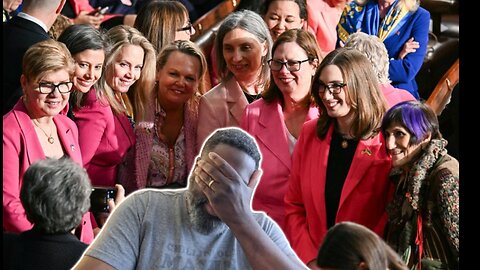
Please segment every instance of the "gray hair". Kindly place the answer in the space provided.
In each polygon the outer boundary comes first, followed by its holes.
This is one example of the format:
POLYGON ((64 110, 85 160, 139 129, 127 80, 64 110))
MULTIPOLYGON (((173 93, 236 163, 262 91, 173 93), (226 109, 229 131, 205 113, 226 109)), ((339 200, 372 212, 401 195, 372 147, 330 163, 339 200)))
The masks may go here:
POLYGON ((258 84, 261 85, 268 85, 270 78, 269 74, 270 71, 266 61, 271 58, 271 50, 273 42, 268 28, 261 16, 253 11, 249 10, 242 10, 230 14, 225 19, 220 26, 217 33, 215 41, 215 48, 217 67, 217 73, 223 81, 229 79, 233 74, 228 70, 226 62, 223 56, 223 41, 226 34, 234 29, 239 28, 244 30, 254 35, 260 43, 266 42, 268 47, 267 55, 264 58, 261 72, 258 84))
POLYGON ((389 61, 388 52, 384 44, 377 36, 371 35, 361 32, 357 32, 350 35, 345 43, 344 47, 348 47, 356 49, 363 53, 368 59, 371 63, 380 84, 386 84, 392 82, 389 78, 389 61))
POLYGON ((44 233, 51 234, 69 232, 81 223, 82 216, 90 209, 90 204, 91 184, 86 170, 80 165, 68 158, 63 158, 58 160, 54 159, 41 160, 34 163, 27 169, 23 177, 23 182, 20 193, 20 198, 26 213, 27 219, 34 224, 34 227, 44 233))
POLYGON ((229 127, 227 128, 221 128, 216 130, 208 137, 204 143, 200 152, 202 156, 207 154, 213 150, 217 145, 224 144, 228 145, 246 153, 254 160, 256 165, 256 169, 258 169, 260 165, 261 159, 261 155, 257 144, 254 138, 246 132, 239 128, 233 127, 229 127))

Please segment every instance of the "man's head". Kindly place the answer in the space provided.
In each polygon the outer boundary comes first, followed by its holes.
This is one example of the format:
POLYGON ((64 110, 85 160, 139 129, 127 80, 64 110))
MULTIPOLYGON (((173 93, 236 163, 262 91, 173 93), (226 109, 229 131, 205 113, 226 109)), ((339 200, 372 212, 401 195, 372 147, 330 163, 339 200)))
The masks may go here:
POLYGON ((88 175, 84 168, 69 159, 48 159, 41 160, 31 165, 26 171, 23 177, 23 182, 20 194, 20 198, 25 210, 26 214, 28 220, 33 223, 35 228, 47 234, 62 233, 68 232, 75 228, 80 222, 82 217, 88 210, 90 206, 90 199, 91 187, 88 175))
MULTIPOLYGON (((207 138, 197 159, 208 160, 208 153, 215 152, 225 160, 237 172, 240 177, 244 180, 245 184, 249 184, 253 173, 260 167, 261 155, 254 138, 241 129, 231 128, 218 129, 207 138)), ((195 176, 192 169, 189 179, 188 194, 187 196, 188 200, 189 215, 194 226, 199 230, 206 233, 210 232, 215 228, 223 224, 219 218, 211 214, 207 210, 207 206, 208 200, 195 181, 195 176)))

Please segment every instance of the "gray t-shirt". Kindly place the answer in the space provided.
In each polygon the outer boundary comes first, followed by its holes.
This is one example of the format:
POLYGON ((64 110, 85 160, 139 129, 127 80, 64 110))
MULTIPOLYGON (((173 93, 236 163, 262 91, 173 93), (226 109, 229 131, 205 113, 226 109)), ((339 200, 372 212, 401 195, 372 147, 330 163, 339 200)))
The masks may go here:
MULTIPOLYGON (((185 190, 179 190, 173 191, 145 189, 131 194, 117 207, 96 239, 86 251, 86 255, 99 259, 118 269, 248 269, 252 269, 240 244, 236 239, 231 230, 225 225, 215 229, 212 233, 205 235, 196 230, 190 221, 186 205, 185 190)), ((257 221, 262 228, 276 244, 287 256, 297 259, 285 236, 277 224, 262 212, 253 213, 257 221)))

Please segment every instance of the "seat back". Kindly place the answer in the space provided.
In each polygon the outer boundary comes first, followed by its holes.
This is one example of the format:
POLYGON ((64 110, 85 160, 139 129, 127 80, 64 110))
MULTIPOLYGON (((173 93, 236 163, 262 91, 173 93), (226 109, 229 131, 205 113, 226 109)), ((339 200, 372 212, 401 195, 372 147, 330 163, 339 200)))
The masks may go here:
POLYGON ((198 38, 208 31, 219 22, 223 20, 227 16, 234 11, 240 0, 225 0, 196 20, 193 24, 195 28, 196 32, 195 34, 191 36, 191 40, 195 42, 198 38))
POLYGON ((454 87, 459 83, 459 59, 457 59, 440 80, 429 97, 426 102, 433 110, 439 117, 445 108, 445 107, 450 101, 454 87))

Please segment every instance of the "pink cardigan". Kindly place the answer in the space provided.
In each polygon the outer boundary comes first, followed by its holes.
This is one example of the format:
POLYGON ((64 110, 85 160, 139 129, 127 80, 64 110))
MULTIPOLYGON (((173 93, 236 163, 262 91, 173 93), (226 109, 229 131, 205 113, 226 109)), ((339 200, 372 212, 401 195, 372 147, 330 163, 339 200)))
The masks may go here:
POLYGON ((119 115, 115 115, 109 105, 102 104, 96 97, 96 91, 93 87, 87 94, 84 104, 81 108, 77 108, 73 109, 74 119, 79 131, 79 141, 82 152, 82 158, 85 169, 86 168, 93 186, 109 186, 113 187, 117 181, 117 169, 119 164, 123 162, 128 150, 135 144, 135 135, 131 124, 127 117, 123 114, 119 115))
MULTIPOLYGON (((307 263, 316 258, 319 247, 327 231, 325 197, 325 191, 326 171, 333 130, 333 123, 324 139, 319 139, 316 133, 317 118, 305 123, 293 155, 291 172, 288 189, 285 196, 286 222, 286 228, 285 233, 296 253, 303 262, 307 263)), ((391 168, 391 161, 385 150, 383 137, 380 133, 373 138, 359 141, 348 173, 342 190, 335 223, 343 221, 352 221, 364 225, 382 237, 387 218, 385 207, 393 195, 393 183, 387 179, 391 168)))
MULTIPOLYGON (((19 233, 32 228, 32 224, 27 220, 24 208, 21 203, 19 194, 22 184, 22 177, 27 168, 33 163, 38 160, 46 158, 33 125, 21 98, 12 110, 3 116, 3 229, 6 231, 19 233)), ((57 132, 65 152, 73 160, 82 164, 82 159, 78 139, 78 131, 74 122, 64 115, 58 115, 53 118, 57 128, 57 132)), ((90 212, 87 212, 82 218, 80 227, 81 231, 80 238, 81 241, 88 244, 92 242, 94 237, 93 230, 90 218, 90 212)))
MULTIPOLYGON (((245 130, 255 138, 262 154, 262 161, 261 165, 263 172, 262 177, 255 191, 252 204, 254 210, 264 211, 284 229, 285 210, 284 203, 284 196, 287 190, 291 166, 291 155, 289 151, 289 143, 286 135, 287 129, 285 125, 282 107, 279 101, 277 100, 267 104, 262 98, 248 105, 245 109, 241 124, 241 128, 245 130)), ((318 117, 318 109, 315 107, 311 107, 308 112, 305 121, 318 117)))

